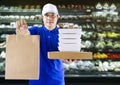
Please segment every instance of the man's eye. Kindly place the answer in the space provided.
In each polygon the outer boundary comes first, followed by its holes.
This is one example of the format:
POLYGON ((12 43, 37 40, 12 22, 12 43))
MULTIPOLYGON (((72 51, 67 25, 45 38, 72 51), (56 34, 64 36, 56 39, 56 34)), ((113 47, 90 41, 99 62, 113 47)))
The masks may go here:
POLYGON ((45 16, 48 16, 48 14, 45 14, 45 16))

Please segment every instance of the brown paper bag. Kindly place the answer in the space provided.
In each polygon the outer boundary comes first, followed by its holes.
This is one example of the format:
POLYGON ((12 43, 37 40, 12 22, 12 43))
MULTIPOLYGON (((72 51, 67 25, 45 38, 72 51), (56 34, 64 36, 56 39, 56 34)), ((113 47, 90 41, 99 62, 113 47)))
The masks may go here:
POLYGON ((8 35, 6 38, 6 59, 5 74, 5 79, 24 79, 22 80, 27 79, 35 79, 35 80, 39 78, 39 47, 40 49, 39 44, 39 39, 40 39, 38 35, 31 35, 33 36, 29 35, 8 35))

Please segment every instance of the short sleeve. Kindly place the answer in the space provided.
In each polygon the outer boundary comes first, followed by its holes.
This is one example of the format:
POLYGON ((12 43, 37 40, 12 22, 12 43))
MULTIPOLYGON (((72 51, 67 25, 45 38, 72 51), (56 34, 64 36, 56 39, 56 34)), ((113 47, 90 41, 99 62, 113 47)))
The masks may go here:
POLYGON ((38 27, 36 26, 35 26, 28 28, 28 29, 31 35, 37 35, 38 33, 38 27))

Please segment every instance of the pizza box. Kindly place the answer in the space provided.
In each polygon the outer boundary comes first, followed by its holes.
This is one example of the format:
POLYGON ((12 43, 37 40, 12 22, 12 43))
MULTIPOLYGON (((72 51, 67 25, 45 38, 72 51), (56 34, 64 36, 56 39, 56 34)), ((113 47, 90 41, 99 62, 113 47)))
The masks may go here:
POLYGON ((68 51, 64 51, 58 52, 60 51, 55 51, 53 52, 48 52, 48 58, 51 59, 64 59, 62 60, 67 59, 93 59, 93 57, 92 52, 76 52, 68 51))
POLYGON ((81 46, 81 44, 79 43, 59 43, 59 48, 58 46, 59 51, 75 51, 80 52, 81 46))
POLYGON ((59 42, 62 43, 81 43, 81 39, 79 38, 59 38, 59 42))
POLYGON ((70 34, 68 33, 75 34, 81 34, 82 30, 83 29, 59 29, 59 33, 62 34, 70 34))
POLYGON ((59 38, 76 38, 74 39, 79 38, 80 39, 81 38, 81 34, 59 34, 59 38))

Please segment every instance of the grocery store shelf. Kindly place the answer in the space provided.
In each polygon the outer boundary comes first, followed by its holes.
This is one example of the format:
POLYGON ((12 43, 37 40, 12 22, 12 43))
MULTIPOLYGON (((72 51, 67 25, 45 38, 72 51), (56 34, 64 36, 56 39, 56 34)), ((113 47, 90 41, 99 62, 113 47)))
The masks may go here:
POLYGON ((0 75, 0 78, 4 78, 6 76, 4 75, 0 75))
MULTIPOLYGON (((111 73, 107 72, 103 73, 105 72, 102 73, 94 74, 91 72, 91 74, 88 74, 86 71, 86 74, 65 74, 65 78, 120 78, 120 73, 114 74, 116 73, 111 73)), ((0 77, 3 78, 6 76, 3 74, 1 74, 0 77)))
POLYGON ((102 78, 100 77, 107 78, 120 78, 120 72, 86 72, 84 73, 85 72, 78 74, 73 74, 69 73, 71 74, 66 74, 65 77, 76 77, 74 78, 79 77, 85 78, 83 77, 90 78, 95 78, 93 77, 97 78, 95 77, 100 78, 98 77, 102 78))
POLYGON ((63 22, 61 23, 65 22, 78 23, 90 23, 95 22, 91 19, 59 19, 58 22, 63 22))
POLYGON ((0 38, 0 42, 3 42, 7 39, 4 38, 0 38))
MULTIPOLYGON (((42 24, 42 20, 26 20, 28 24, 38 24, 36 23, 41 24, 42 24)), ((8 20, 2 19, 4 20, 0 20, 0 23, 8 23, 15 22, 18 21, 13 19, 11 20, 10 20, 6 19, 8 20)))
POLYGON ((25 12, 21 11, 23 12, 19 11, 18 12, 16 11, 12 12, 8 11, 0 11, 0 14, 6 14, 4 15, 10 14, 15 15, 19 14, 20 15, 30 15, 34 14, 32 15, 36 14, 40 14, 40 12, 36 12, 35 10, 34 12, 30 11, 32 12, 28 11, 25 12))
POLYGON ((5 76, 5 72, 0 72, 0 78, 4 78, 5 76))
POLYGON ((91 10, 83 9, 59 9, 60 15, 64 15, 67 14, 65 15, 72 14, 81 14, 79 15, 90 14, 91 12, 91 10))

